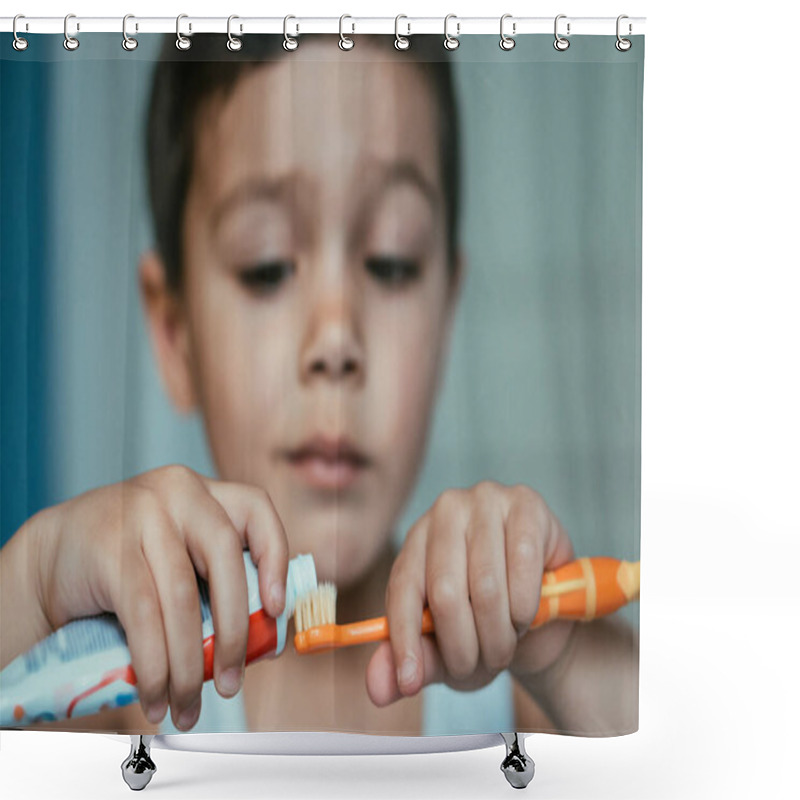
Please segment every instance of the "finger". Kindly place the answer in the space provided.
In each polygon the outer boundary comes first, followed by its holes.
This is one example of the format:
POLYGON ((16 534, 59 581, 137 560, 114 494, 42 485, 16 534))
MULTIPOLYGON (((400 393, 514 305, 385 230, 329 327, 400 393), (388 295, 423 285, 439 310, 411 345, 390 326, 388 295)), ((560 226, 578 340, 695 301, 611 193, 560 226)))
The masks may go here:
POLYGON ((150 722, 156 724, 162 720, 167 712, 169 697, 169 666, 165 631, 157 588, 141 549, 139 538, 127 537, 123 558, 124 569, 119 584, 121 594, 119 603, 114 602, 114 609, 125 631, 128 648, 131 654, 131 664, 136 676, 137 690, 141 707, 150 722))
POLYGON ((507 522, 507 548, 509 555, 507 561, 511 603, 511 613, 520 638, 526 635, 539 607, 544 572, 555 569, 574 559, 574 549, 570 539, 557 517, 539 493, 522 484, 512 487, 512 505, 507 522))
POLYGON ((238 483, 218 481, 201 476, 209 492, 221 504, 242 540, 242 546, 249 548, 251 559, 258 569, 261 601, 264 608, 270 616, 277 618, 284 610, 289 554, 288 540, 282 523, 267 492, 257 487, 238 483))
POLYGON ((422 657, 421 644, 422 614, 425 601, 425 558, 427 534, 429 521, 427 516, 423 516, 409 531, 400 553, 392 566, 386 594, 386 609, 390 638, 390 647, 387 651, 394 655, 392 670, 394 684, 401 686, 404 694, 413 695, 420 689, 422 676, 422 657))
POLYGON ((517 641, 517 634, 511 622, 507 582, 504 519, 504 509, 500 504, 501 497, 496 491, 483 484, 476 488, 475 501, 467 533, 468 583, 473 616, 478 636, 481 657, 488 672, 498 672, 507 667, 513 656, 517 641))
POLYGON ((141 516, 142 524, 141 540, 144 554, 158 592, 166 641, 169 666, 169 702, 175 727, 186 731, 195 724, 200 712, 203 675, 202 627, 200 606, 196 572, 176 524, 160 506, 156 511, 141 516))
POLYGON ((224 697, 230 697, 237 693, 241 685, 246 656, 249 627, 248 593, 242 541, 225 510, 207 490, 200 481, 192 498, 188 498, 179 521, 191 560, 207 564, 209 595, 214 631, 214 679, 217 692, 224 697))
POLYGON ((465 678, 474 672, 479 661, 479 642, 469 597, 466 530, 470 515, 469 500, 466 492, 450 490, 441 495, 434 506, 430 530, 427 540, 426 565, 426 593, 434 624, 438 646, 450 675, 457 679, 465 678))
MULTIPOLYGON (((373 703, 379 707, 384 707, 406 696, 399 686, 392 645, 388 642, 382 642, 373 654, 368 664, 365 678, 367 693, 373 703)), ((421 638, 419 657, 421 678, 418 690, 429 684, 445 682, 446 676, 446 668, 433 638, 427 634, 421 638)))
POLYGON ((511 619, 519 638, 523 637, 529 630, 538 610, 544 569, 544 552, 547 523, 544 517, 544 511, 538 497, 531 491, 515 492, 506 522, 506 559, 511 619))

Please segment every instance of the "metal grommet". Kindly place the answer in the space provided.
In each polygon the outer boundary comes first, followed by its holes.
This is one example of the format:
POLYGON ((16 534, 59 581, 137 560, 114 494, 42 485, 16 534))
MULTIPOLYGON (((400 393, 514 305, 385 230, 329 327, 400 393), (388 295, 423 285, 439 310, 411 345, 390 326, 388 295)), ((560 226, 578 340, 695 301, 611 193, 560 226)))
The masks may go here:
MULTIPOLYGON (((18 36, 17 31, 17 20, 26 16, 19 14, 13 18, 12 30, 13 32, 13 40, 12 45, 15 50, 20 52, 26 50, 29 44, 26 39, 18 36)), ((26 31, 28 26, 26 22, 26 31)))
POLYGON ((460 35, 460 22, 457 21, 456 28, 456 37, 452 37, 448 32, 447 28, 448 22, 450 18, 457 18, 457 14, 449 14, 445 17, 444 26, 444 30, 445 38, 443 43, 445 48, 451 51, 457 49, 460 43, 457 37, 460 35))
POLYGON ((504 20, 509 17, 513 16, 510 14, 505 14, 501 17, 500 24, 500 40, 499 45, 502 50, 507 51, 512 49, 515 45, 515 41, 513 37, 516 35, 516 23, 512 22, 512 37, 504 33, 504 20))
MULTIPOLYGON (((189 50, 192 44, 191 39, 181 34, 180 29, 180 22, 182 18, 188 18, 188 14, 179 14, 176 20, 176 33, 177 37, 176 42, 176 47, 180 50, 184 51, 189 50)), ((191 23, 189 23, 189 29, 191 32, 191 23)))
POLYGON ((399 24, 399 20, 403 18, 407 19, 407 15, 401 14, 396 16, 395 21, 395 40, 394 45, 397 50, 407 50, 410 46, 410 41, 408 37, 411 35, 410 27, 410 23, 406 23, 408 29, 406 37, 400 35, 398 30, 399 24))
MULTIPOLYGON (((138 45, 138 40, 128 36, 126 31, 127 21, 130 18, 134 18, 133 14, 128 14, 123 17, 122 29, 123 37, 121 45, 127 51, 132 51, 136 49, 138 45)), ((136 29, 138 32, 138 22, 136 25, 136 29)))
MULTIPOLYGON (((569 48, 570 43, 569 40, 560 36, 558 30, 558 21, 562 18, 566 18, 567 15, 563 14, 556 15, 554 26, 555 39, 554 44, 555 49, 562 52, 569 48)), ((568 21, 567 26, 567 35, 570 35, 570 24, 568 21)))
MULTIPOLYGON (((286 51, 294 51, 298 46, 298 40, 288 35, 287 30, 287 23, 289 19, 297 19, 292 15, 287 15, 284 19, 284 39, 283 46, 286 51)), ((299 22, 296 26, 296 34, 299 33, 299 22)))
MULTIPOLYGON (((628 39, 620 37, 620 20, 630 18, 626 15, 621 15, 617 18, 616 29, 616 34, 617 40, 614 46, 621 52, 627 52, 632 46, 632 42, 628 39)), ((631 34, 632 28, 631 24, 629 22, 629 35, 631 34)))
MULTIPOLYGON (((354 46, 354 40, 343 35, 343 22, 345 18, 353 18, 348 14, 344 14, 340 17, 339 28, 340 39, 339 42, 339 47, 344 51, 351 50, 354 46)), ((351 33, 355 33, 355 25, 353 22, 351 33)))
MULTIPOLYGON (((236 15, 232 15, 228 17, 227 29, 228 41, 226 45, 229 51, 234 52, 241 50, 242 46, 242 39, 232 36, 231 31, 231 20, 240 18, 236 15)), ((240 34, 242 31, 243 27, 240 23, 240 34)))
MULTIPOLYGON (((69 51, 74 51, 79 47, 79 43, 78 39, 69 35, 68 30, 68 22, 70 18, 75 18, 76 14, 68 14, 65 16, 64 27, 64 37, 63 47, 69 51)), ((79 23, 77 23, 77 29, 79 32, 79 23)))

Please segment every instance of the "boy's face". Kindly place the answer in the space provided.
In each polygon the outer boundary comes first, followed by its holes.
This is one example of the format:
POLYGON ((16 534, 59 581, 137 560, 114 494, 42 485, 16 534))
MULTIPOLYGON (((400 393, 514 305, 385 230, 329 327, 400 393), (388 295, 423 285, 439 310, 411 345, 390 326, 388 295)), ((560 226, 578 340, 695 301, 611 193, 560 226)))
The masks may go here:
POLYGON ((455 277, 447 270, 445 212, 434 96, 419 68, 390 59, 370 61, 370 46, 363 42, 348 53, 327 46, 324 61, 320 45, 310 40, 285 58, 242 73, 226 99, 212 101, 201 115, 185 213, 183 298, 174 298, 165 287, 163 267, 154 253, 144 255, 141 266, 142 286, 161 371, 175 405, 184 411, 200 406, 219 478, 265 487, 285 527, 292 553, 313 552, 320 580, 334 580, 342 590, 361 577, 385 545, 413 486, 422 459, 437 385, 441 375, 462 269, 460 252, 455 277), (336 443, 345 438, 364 461, 300 452, 317 436, 336 443))

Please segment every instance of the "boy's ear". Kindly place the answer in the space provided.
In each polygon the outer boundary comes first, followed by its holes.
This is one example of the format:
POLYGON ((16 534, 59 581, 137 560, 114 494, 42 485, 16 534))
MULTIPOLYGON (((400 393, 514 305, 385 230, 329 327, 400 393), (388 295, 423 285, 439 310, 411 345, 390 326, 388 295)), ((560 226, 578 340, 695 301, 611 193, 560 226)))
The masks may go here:
POLYGON ((170 399, 179 412, 188 413, 193 410, 196 402, 191 364, 190 341, 187 318, 183 304, 167 284, 166 269, 160 256, 154 250, 149 250, 141 255, 139 266, 139 284, 151 339, 154 349, 160 374, 170 399))

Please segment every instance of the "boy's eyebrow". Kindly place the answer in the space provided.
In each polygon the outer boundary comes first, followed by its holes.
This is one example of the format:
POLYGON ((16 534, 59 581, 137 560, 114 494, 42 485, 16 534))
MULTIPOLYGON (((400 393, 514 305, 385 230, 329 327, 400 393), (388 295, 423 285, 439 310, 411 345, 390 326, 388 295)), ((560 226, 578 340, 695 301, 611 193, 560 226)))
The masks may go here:
POLYGON ((293 184, 301 179, 299 170, 293 170, 277 178, 270 178, 263 176, 257 176, 249 178, 238 185, 221 200, 212 210, 210 216, 210 230, 215 233, 223 218, 237 206, 260 200, 262 201, 283 202, 291 192, 293 184))
POLYGON ((432 211, 436 210, 439 200, 439 195, 437 189, 424 174, 417 163, 411 159, 403 158, 394 160, 377 160, 373 162, 376 166, 379 173, 374 194, 368 199, 375 200, 381 194, 396 184, 409 183, 417 187, 432 206, 432 211))
MULTIPOLYGON (((213 208, 210 217, 211 233, 215 233, 223 218, 237 206, 257 201, 285 202, 292 194, 293 184, 307 180, 306 174, 299 168, 276 178, 261 176, 252 177, 239 184, 213 208)), ((378 172, 378 176, 374 183, 374 188, 366 199, 365 208, 369 209, 381 194, 396 184, 409 183, 418 188, 435 212, 439 203, 439 194, 436 188, 424 174, 417 163, 410 159, 403 158, 394 160, 371 160, 378 172)))

